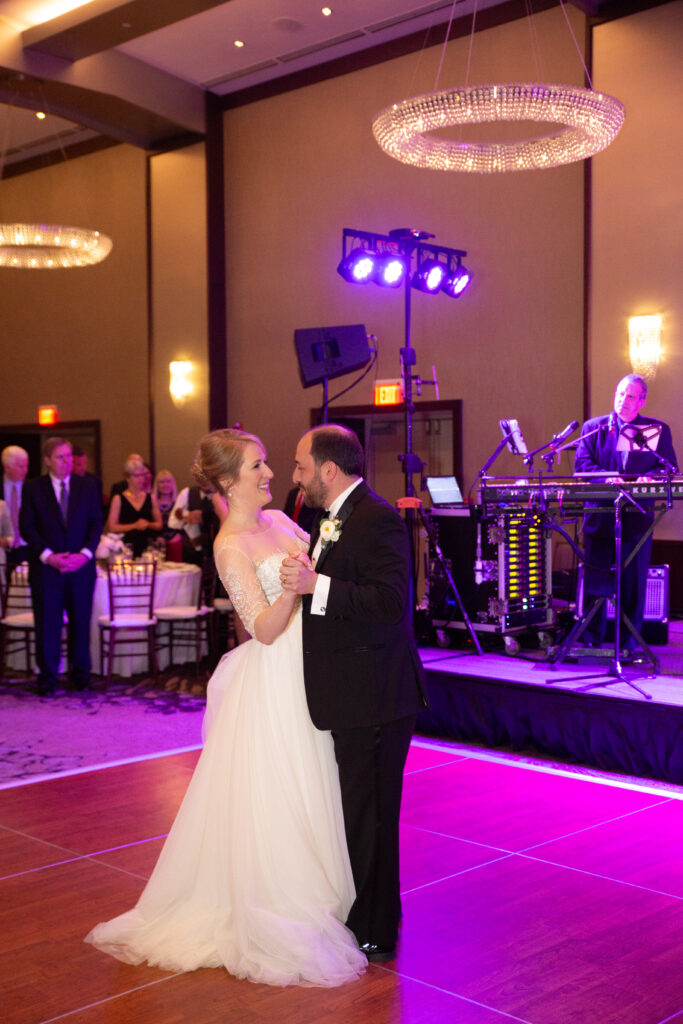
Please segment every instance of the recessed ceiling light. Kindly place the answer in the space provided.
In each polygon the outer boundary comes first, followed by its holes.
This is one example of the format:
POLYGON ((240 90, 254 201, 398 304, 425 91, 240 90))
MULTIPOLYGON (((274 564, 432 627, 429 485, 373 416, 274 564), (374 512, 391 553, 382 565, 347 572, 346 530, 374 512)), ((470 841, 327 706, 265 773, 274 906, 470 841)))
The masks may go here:
POLYGON ((245 44, 242 40, 235 40, 234 42, 234 46, 238 48, 243 48, 245 44))
POLYGON ((333 12, 331 8, 326 6, 322 8, 322 14, 325 16, 330 16, 333 12))
POLYGON ((46 114, 42 111, 38 111, 37 113, 36 111, 36 117, 41 120, 42 120, 46 118, 46 114))

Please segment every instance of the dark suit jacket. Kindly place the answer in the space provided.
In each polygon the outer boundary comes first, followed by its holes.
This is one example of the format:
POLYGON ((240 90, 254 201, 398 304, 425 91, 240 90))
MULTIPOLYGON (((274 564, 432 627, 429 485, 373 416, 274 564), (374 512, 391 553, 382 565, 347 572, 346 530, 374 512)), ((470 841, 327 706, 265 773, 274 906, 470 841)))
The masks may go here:
MULTIPOLYGON (((405 524, 396 511, 361 482, 340 509, 341 537, 322 551, 315 569, 331 578, 326 614, 322 616, 310 614, 311 597, 305 596, 303 606, 304 673, 309 712, 318 729, 351 728, 381 724, 418 713, 424 706, 424 674, 415 641, 409 599, 411 566, 409 542, 405 524)), ((319 532, 316 522, 311 539, 311 552, 319 532)))
MULTIPOLYGON (((574 472, 608 471, 616 476, 627 475, 655 475, 666 472, 651 450, 641 450, 626 452, 617 450, 619 433, 616 428, 610 431, 610 414, 587 420, 583 425, 575 459, 574 472)), ((645 516, 628 504, 623 511, 623 537, 631 539, 643 534, 652 522, 651 502, 638 501, 646 509, 645 516)), ((661 421, 638 415, 632 422, 635 427, 646 427, 653 424, 662 427, 656 451, 675 466, 676 460, 670 427, 661 421)), ((587 514, 584 521, 585 534, 614 535, 614 518, 605 512, 587 514)), ((586 507, 598 507, 594 504, 586 507)))
MULTIPOLYGON (((37 559, 46 547, 57 553, 66 552, 77 553, 84 547, 95 553, 102 531, 101 499, 95 478, 81 477, 72 474, 70 479, 67 524, 64 524, 50 477, 46 475, 25 482, 20 513, 20 530, 30 549, 32 561, 37 559)), ((94 557, 83 569, 95 570, 94 557)))

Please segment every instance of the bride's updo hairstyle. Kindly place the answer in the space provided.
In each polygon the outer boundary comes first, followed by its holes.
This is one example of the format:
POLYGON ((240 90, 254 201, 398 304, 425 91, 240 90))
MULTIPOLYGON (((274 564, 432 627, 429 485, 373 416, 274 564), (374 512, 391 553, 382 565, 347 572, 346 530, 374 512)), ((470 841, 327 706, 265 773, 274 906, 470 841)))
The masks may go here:
POLYGON ((237 481, 243 460, 247 444, 254 443, 263 448, 261 440, 256 436, 235 428, 227 428, 213 431, 200 439, 198 451, 192 469, 192 476, 200 487, 206 490, 216 491, 225 496, 227 489, 220 483, 227 481, 227 488, 237 481))

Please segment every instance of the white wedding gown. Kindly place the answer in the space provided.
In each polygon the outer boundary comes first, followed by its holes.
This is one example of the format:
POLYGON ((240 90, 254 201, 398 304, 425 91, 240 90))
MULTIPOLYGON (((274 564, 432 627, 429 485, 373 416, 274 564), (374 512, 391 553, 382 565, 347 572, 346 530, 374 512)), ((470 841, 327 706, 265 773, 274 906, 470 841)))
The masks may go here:
MULTIPOLYGON (((93 929, 85 940, 129 964, 146 962, 174 972, 222 966, 235 976, 273 985, 302 984, 332 986, 356 979, 367 962, 344 923, 355 895, 345 839, 337 769, 330 732, 319 732, 310 721, 303 684, 301 614, 298 607, 287 628, 270 647, 252 639, 223 656, 208 686, 205 745, 182 804, 154 870, 135 908, 93 929)), ((250 633, 257 613, 280 594, 279 566, 286 553, 306 548, 299 530, 281 512, 266 512, 271 528, 256 535, 234 535, 216 549, 216 562, 234 604, 250 633)))

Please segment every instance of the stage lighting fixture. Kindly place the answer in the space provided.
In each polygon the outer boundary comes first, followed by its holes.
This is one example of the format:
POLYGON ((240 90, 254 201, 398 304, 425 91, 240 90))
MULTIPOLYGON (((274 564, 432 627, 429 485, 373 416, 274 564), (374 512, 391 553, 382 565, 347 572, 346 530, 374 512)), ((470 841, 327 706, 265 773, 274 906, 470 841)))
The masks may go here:
POLYGON ((407 271, 407 266, 405 258, 394 252, 384 252, 378 258, 375 265, 375 282, 381 286, 398 288, 403 284, 407 271))
POLYGON ((446 264, 437 259, 427 259, 421 263, 412 278, 412 286, 420 291, 433 294, 439 291, 448 272, 448 268, 446 264))
POLYGON ((358 247, 342 258, 336 270, 347 282, 363 284, 370 282, 374 277, 376 263, 378 258, 376 252, 365 247, 358 247))
POLYGON ((471 273, 464 267, 458 266, 453 270, 449 270, 441 286, 443 291, 451 297, 455 298, 462 294, 469 284, 472 277, 471 273))

